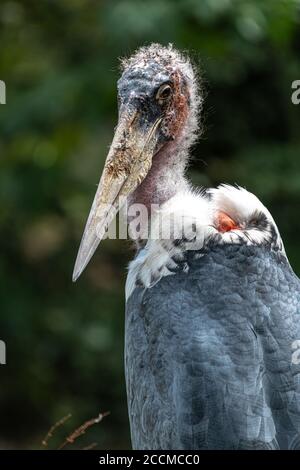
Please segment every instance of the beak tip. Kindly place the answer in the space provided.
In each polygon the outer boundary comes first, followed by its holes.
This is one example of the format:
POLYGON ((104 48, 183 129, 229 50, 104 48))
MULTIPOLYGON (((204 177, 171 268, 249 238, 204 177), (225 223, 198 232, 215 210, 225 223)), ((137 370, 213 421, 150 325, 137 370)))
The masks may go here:
POLYGON ((72 278, 72 282, 76 282, 82 273, 84 269, 86 266, 86 264, 83 264, 79 258, 80 257, 77 257, 73 271, 72 278))
POLYGON ((75 266, 72 276, 72 282, 76 283, 75 282, 77 281, 81 274, 81 270, 79 270, 75 267, 77 266, 75 266))

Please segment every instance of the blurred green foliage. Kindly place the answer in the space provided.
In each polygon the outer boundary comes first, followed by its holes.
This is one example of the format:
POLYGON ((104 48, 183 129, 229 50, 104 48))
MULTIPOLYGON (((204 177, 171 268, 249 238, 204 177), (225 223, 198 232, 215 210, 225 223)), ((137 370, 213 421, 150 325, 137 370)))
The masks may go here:
POLYGON ((129 446, 129 437, 123 369, 124 282, 127 262, 133 253, 127 242, 105 241, 90 266, 77 284, 71 284, 72 268, 85 221, 95 190, 116 120, 116 82, 118 75, 118 57, 131 54, 137 47, 152 42, 173 43, 179 48, 189 51, 199 68, 206 95, 203 117, 203 135, 193 152, 191 175, 195 183, 209 187, 220 182, 239 183, 258 195, 273 213, 285 241, 288 255, 296 272, 300 273, 299 232, 300 186, 299 139, 300 107, 291 104, 291 82, 300 78, 300 2, 291 0, 183 0, 119 1, 73 0, 13 1, 2 0, 0 7, 0 77, 7 85, 7 104, 0 106, 0 224, 1 249, 0 270, 0 339, 6 340, 8 365, 1 366, 0 409, 1 422, 0 447, 37 447, 50 425, 71 411, 74 420, 57 433, 53 446, 63 440, 63 434, 102 411, 110 410, 112 414, 82 437, 79 446, 95 441, 103 448, 125 448, 129 446))

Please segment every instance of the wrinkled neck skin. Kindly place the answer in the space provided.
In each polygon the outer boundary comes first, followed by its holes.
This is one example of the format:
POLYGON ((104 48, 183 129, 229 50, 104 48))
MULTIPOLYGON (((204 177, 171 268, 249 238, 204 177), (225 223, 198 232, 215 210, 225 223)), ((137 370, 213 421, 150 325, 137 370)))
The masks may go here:
MULTIPOLYGON (((141 233, 148 233, 151 223, 157 209, 163 205, 167 201, 180 192, 188 191, 189 183, 185 176, 185 172, 188 162, 188 149, 180 139, 176 139, 172 142, 169 142, 158 151, 152 159, 152 167, 144 180, 131 196, 128 202, 130 207, 133 204, 143 204, 147 210, 147 215, 141 214, 139 215, 141 223, 141 233)), ((143 238, 136 240, 136 249, 138 250, 144 247, 147 241, 143 238)), ((129 216, 128 221, 133 220, 129 216)))
MULTIPOLYGON (((166 144, 154 155, 151 168, 145 179, 129 198, 128 205, 129 208, 132 204, 143 204, 148 211, 139 213, 139 218, 141 225, 141 238, 135 241, 137 251, 145 246, 150 228, 158 209, 167 201, 180 192, 188 191, 189 183, 185 176, 185 172, 188 162, 188 148, 180 138, 166 144)), ((134 218, 128 216, 129 224, 134 218)))
POLYGON ((185 176, 185 172, 188 161, 188 149, 180 148, 180 143, 176 140, 163 146, 157 154, 153 157, 152 166, 148 174, 144 180, 134 192, 129 200, 129 204, 139 203, 147 206, 149 216, 150 214, 151 205, 155 204, 160 206, 172 197, 179 192, 187 189, 189 185, 185 176))

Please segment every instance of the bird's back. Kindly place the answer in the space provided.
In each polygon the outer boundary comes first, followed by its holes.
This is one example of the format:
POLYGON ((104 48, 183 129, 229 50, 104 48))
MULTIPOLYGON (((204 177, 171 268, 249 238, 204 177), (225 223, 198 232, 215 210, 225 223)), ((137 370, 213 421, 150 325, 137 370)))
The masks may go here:
POLYGON ((300 448, 300 365, 294 348, 300 338, 300 282, 291 269, 285 257, 262 246, 229 245, 211 246, 200 258, 195 251, 187 253, 188 272, 184 269, 171 276, 163 277, 151 290, 136 286, 127 303, 125 359, 129 414, 133 447, 139 449, 253 449, 300 448))

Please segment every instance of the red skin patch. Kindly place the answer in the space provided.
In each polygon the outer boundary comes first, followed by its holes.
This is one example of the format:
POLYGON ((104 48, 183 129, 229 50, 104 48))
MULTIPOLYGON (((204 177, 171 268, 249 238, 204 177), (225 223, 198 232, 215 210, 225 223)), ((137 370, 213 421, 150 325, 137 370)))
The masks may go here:
POLYGON ((235 221, 227 214, 225 212, 219 211, 217 214, 216 220, 217 230, 222 233, 224 233, 233 230, 240 230, 241 228, 237 223, 236 221, 235 221))

